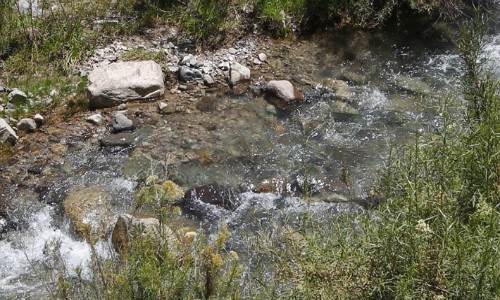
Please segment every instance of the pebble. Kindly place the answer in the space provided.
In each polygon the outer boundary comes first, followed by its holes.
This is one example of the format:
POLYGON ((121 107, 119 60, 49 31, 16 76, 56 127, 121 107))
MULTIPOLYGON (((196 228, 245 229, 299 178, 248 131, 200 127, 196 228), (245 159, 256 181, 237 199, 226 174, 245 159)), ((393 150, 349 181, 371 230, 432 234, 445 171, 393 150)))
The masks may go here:
POLYGON ((101 114, 95 114, 86 118, 86 121, 90 123, 95 125, 99 125, 103 123, 104 119, 101 114))
POLYGON ((228 49, 228 52, 233 55, 234 55, 238 52, 237 51, 236 49, 231 47, 231 48, 228 49))
POLYGON ((113 116, 112 120, 110 124, 111 130, 112 133, 116 133, 126 131, 130 131, 135 129, 135 127, 134 122, 130 119, 128 117, 124 112, 118 112, 113 115, 113 116))
POLYGON ((265 62, 267 59, 267 55, 263 53, 261 53, 258 55, 258 59, 262 62, 265 62))
POLYGON ((43 124, 44 120, 44 117, 41 115, 40 114, 36 114, 34 117, 34 119, 38 127, 39 127, 43 124))

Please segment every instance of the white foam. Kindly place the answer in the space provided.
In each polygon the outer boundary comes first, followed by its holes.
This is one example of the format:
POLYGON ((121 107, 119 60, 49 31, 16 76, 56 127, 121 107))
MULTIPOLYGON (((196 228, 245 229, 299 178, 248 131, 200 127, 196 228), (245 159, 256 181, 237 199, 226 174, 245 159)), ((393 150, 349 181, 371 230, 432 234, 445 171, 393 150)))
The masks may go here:
POLYGON ((382 92, 376 87, 370 87, 368 85, 362 93, 361 96, 360 106, 364 107, 365 109, 374 110, 383 108, 386 104, 387 104, 388 100, 385 94, 382 92))
POLYGON ((496 78, 496 79, 500 79, 500 34, 490 37, 484 48, 484 54, 486 61, 487 66, 492 73, 496 78))
MULTIPOLYGON (((0 294, 9 291, 18 291, 28 287, 19 279, 24 275, 33 274, 34 270, 34 265, 42 263, 47 263, 50 267, 51 253, 44 253, 44 249, 53 248, 54 243, 60 243, 59 253, 64 263, 65 271, 71 276, 76 276, 76 269, 81 268, 83 278, 90 278, 90 271, 88 267, 91 257, 91 248, 86 242, 73 239, 71 236, 57 228, 53 227, 52 222, 53 208, 48 206, 33 215, 29 229, 21 235, 11 237, 12 241, 4 240, 0 242, 0 281, 0 294)), ((107 256, 104 243, 96 244, 96 250, 100 255, 107 256)))

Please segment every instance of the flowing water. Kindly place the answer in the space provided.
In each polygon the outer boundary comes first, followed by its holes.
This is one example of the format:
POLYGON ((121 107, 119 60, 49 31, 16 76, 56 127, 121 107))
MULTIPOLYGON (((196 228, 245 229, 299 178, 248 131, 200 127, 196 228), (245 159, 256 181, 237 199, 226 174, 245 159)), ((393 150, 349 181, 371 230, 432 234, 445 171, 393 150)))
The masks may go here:
MULTIPOLYGON (((448 42, 400 34, 362 34, 356 38, 356 34, 332 36, 325 34, 306 41, 269 50, 279 62, 279 55, 287 55, 290 72, 297 75, 305 74, 310 81, 321 83, 328 78, 341 78, 349 80, 349 96, 345 99, 320 87, 303 86, 306 96, 305 104, 288 113, 277 112, 262 97, 244 96, 224 96, 220 98, 217 109, 209 113, 181 116, 179 121, 153 127, 143 126, 137 134, 141 142, 134 151, 108 152, 89 145, 71 147, 58 164, 58 171, 48 180, 52 183, 43 194, 22 186, 7 187, 3 195, 21 200, 16 217, 22 226, 3 235, 0 241, 0 299, 38 299, 53 287, 57 274, 52 270, 61 265, 68 275, 76 275, 79 267, 83 277, 89 276, 87 266, 93 249, 85 242, 75 238, 66 218, 62 215, 58 205, 73 186, 100 188, 110 195, 109 211, 111 215, 131 210, 133 190, 148 172, 167 175, 185 189, 211 183, 227 184, 239 191, 242 204, 233 212, 213 208, 214 224, 223 218, 237 237, 262 228, 295 221, 301 212, 314 211, 317 217, 327 220, 340 214, 363 211, 361 207, 348 199, 366 197, 376 172, 382 167, 391 146, 409 141, 416 131, 434 132, 439 130, 440 122, 439 107, 442 96, 455 92, 459 82, 460 58, 448 42), (316 194, 306 201, 290 191, 294 182, 311 181, 316 194), (169 165, 169 154, 194 157, 181 164, 169 165), (254 192, 266 183, 274 188, 275 194, 254 192), (342 177, 348 171, 349 187, 342 177), (150 164, 152 160, 163 162, 161 166, 150 164), (57 248, 60 256, 49 255, 57 248)), ((500 35, 492 34, 488 38, 485 50, 489 65, 496 78, 500 77, 500 35)), ((105 256, 112 255, 108 241, 97 243, 94 250, 105 256)), ((233 238, 234 248, 245 249, 241 242, 233 238)), ((210 231, 210 221, 200 224, 210 231)))

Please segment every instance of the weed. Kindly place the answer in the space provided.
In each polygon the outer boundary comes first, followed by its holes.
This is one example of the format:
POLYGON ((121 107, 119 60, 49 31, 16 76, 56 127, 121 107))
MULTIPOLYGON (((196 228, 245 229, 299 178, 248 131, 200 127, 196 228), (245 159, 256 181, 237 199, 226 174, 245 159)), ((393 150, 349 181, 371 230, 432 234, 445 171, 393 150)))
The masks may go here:
POLYGON ((164 62, 165 58, 165 56, 163 52, 159 51, 152 51, 144 50, 139 48, 135 48, 124 53, 120 58, 124 61, 145 60, 152 60, 160 64, 164 62))

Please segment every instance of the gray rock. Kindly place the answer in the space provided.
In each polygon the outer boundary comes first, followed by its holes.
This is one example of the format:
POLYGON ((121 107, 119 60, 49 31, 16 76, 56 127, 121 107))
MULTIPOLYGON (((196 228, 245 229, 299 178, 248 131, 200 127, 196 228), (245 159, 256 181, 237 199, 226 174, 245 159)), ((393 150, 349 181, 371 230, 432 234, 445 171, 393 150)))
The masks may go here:
POLYGON ((334 80, 330 78, 329 78, 325 80, 324 79, 323 84, 324 88, 334 93, 336 97, 340 99, 345 100, 349 99, 351 95, 351 90, 347 82, 342 80, 334 80))
POLYGON ((334 113, 346 115, 358 115, 359 113, 359 111, 347 103, 343 101, 335 101, 331 106, 331 111, 334 113))
POLYGON ((101 147, 110 148, 108 147, 117 148, 127 148, 135 145, 137 141, 137 136, 133 133, 125 132, 121 132, 123 133, 119 133, 106 136, 99 140, 100 145, 101 147))
POLYGON ((233 55, 237 53, 237 50, 234 48, 229 48, 228 50, 229 54, 232 54, 233 55))
POLYGON ((223 71, 225 71, 229 70, 230 66, 228 62, 223 62, 219 64, 218 67, 220 69, 223 71))
POLYGON ((28 98, 26 94, 20 90, 16 89, 15 89, 9 93, 8 96, 8 102, 16 105, 25 104, 28 102, 28 98))
POLYGON ((203 76, 203 80, 205 85, 209 86, 214 84, 215 82, 214 78, 210 75, 207 74, 203 76))
POLYGON ((23 118, 18 122, 16 126, 18 130, 28 132, 33 132, 36 130, 37 126, 37 125, 34 119, 28 118, 23 118))
POLYGON ((233 85, 239 83, 237 82, 245 81, 249 80, 251 75, 250 69, 247 67, 242 65, 237 62, 233 62, 230 66, 229 82, 233 85))
POLYGON ((88 90, 90 99, 88 104, 92 108, 112 107, 131 100, 146 99, 157 97, 165 93, 164 76, 160 65, 152 61, 138 61, 136 62, 123 62, 113 63, 105 66, 99 67, 91 71, 88 78, 89 82, 88 90))
POLYGON ((0 105, 0 113, 4 111, 4 109, 3 105, 0 105))
POLYGON ((158 106, 159 111, 162 112, 163 110, 164 109, 169 106, 168 105, 167 103, 166 105, 166 103, 162 101, 162 102, 159 103, 158 106))
POLYGON ((44 123, 44 117, 42 115, 38 114, 37 113, 34 117, 34 121, 36 122, 38 128, 39 127, 44 123))
POLYGON ((99 125, 103 123, 104 119, 101 114, 95 114, 86 118, 86 121, 90 123, 95 125, 99 125))
POLYGON ((260 53, 258 56, 258 57, 261 62, 265 62, 267 59, 267 55, 263 53, 260 53))
POLYGON ((256 57, 253 61, 253 62, 255 65, 259 65, 263 63, 257 58, 256 57))
POLYGON ((0 118, 0 143, 9 142, 7 143, 15 144, 18 138, 15 132, 6 121, 2 118, 0 118))
POLYGON ((135 126, 133 121, 127 117, 127 115, 123 112, 118 112, 113 115, 113 116, 112 120, 110 124, 111 131, 112 133, 116 133, 126 131, 131 131, 135 129, 135 126))
POLYGON ((181 61, 180 64, 181 65, 189 65, 191 60, 194 58, 196 58, 191 54, 187 54, 189 55, 184 56, 181 61))
POLYGON ((111 217, 109 208, 110 196, 107 191, 96 187, 88 187, 86 188, 74 187, 69 190, 67 195, 63 202, 62 206, 65 213, 71 221, 73 228, 80 236, 84 237, 87 233, 91 234, 92 238, 97 238, 104 237, 108 229, 106 225, 111 217), (90 232, 86 231, 90 228, 90 232))
POLYGON ((283 109, 290 105, 296 104, 304 100, 304 95, 297 88, 292 85, 292 83, 286 80, 272 80, 267 83, 265 90, 268 95, 271 96, 268 100, 278 107, 283 109))
POLYGON ((195 81, 201 79, 202 79, 202 74, 199 70, 192 68, 184 66, 183 66, 179 68, 178 72, 179 80, 184 82, 188 82, 195 81))
POLYGON ((418 78, 402 75, 397 75, 394 79, 395 85, 401 90, 409 92, 415 94, 420 94, 424 95, 429 94, 431 93, 432 89, 429 85, 420 79, 418 78))
POLYGON ((339 79, 350 82, 353 84, 358 85, 362 85, 366 83, 368 81, 366 76, 353 72, 347 71, 349 72, 344 72, 340 77, 339 75, 339 79))

